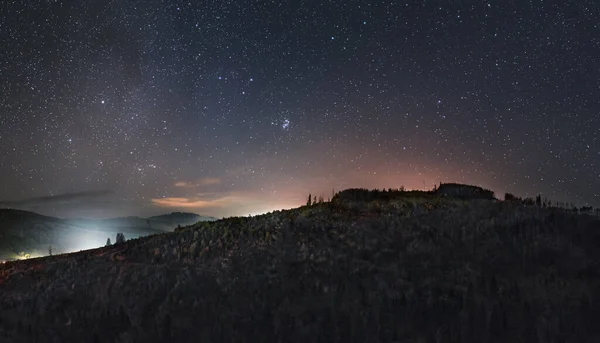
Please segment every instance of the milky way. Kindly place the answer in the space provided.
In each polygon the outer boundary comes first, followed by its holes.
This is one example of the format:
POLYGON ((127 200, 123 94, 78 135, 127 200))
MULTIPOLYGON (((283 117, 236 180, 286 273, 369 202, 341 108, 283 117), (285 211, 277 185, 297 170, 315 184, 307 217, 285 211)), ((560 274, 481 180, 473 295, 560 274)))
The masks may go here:
POLYGON ((453 181, 481 185, 502 195, 506 190, 527 197, 538 193, 555 200, 600 206, 600 139, 599 6, 597 1, 575 1, 557 5, 550 1, 253 1, 3 1, 0 17, 0 179, 0 200, 43 213, 61 216, 89 216, 146 215, 178 210, 218 216, 245 215, 304 204, 308 193, 330 196, 332 191, 349 187, 386 187, 429 188, 438 182, 453 181), (63 194, 99 194, 80 198, 63 194))

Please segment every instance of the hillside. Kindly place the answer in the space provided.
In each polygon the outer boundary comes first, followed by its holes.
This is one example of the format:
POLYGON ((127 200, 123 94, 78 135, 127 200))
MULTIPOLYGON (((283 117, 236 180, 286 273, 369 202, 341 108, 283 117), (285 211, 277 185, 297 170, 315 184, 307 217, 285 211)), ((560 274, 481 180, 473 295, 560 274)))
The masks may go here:
POLYGON ((0 261, 22 258, 27 255, 35 257, 48 255, 50 246, 54 254, 76 251, 103 246, 109 237, 114 241, 117 232, 124 233, 126 238, 133 238, 170 231, 179 226, 183 226, 206 220, 215 220, 210 217, 202 217, 196 214, 176 213, 147 218, 132 217, 97 220, 87 219, 62 219, 45 216, 31 212, 11 209, 0 209, 0 261))
POLYGON ((556 208, 545 208, 485 199, 464 200, 431 194, 357 200, 343 194, 333 201, 254 217, 240 217, 195 224, 172 232, 131 240, 123 244, 65 255, 11 262, 0 267, 0 341, 29 342, 406 342, 600 342, 600 249, 600 219, 556 208))

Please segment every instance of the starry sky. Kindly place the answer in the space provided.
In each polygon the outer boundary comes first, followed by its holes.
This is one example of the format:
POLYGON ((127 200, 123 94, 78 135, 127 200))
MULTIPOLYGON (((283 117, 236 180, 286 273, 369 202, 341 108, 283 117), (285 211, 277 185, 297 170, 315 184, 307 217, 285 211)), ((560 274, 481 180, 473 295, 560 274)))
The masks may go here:
POLYGON ((426 1, 228 1, 59 1, 5 1, 0 7, 0 204, 63 217, 105 217, 185 211, 214 216, 248 215, 302 205, 310 193, 331 196, 332 191, 351 187, 428 189, 440 182, 463 182, 493 189, 501 199, 506 190, 525 197, 540 193, 551 199, 600 207, 600 12, 597 0, 559 1, 496 1, 474 0, 426 1))

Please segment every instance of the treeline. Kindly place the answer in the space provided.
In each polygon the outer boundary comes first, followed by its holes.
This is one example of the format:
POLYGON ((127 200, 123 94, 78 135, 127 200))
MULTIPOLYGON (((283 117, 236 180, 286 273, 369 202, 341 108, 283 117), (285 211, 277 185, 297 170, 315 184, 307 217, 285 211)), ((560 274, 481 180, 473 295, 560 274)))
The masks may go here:
POLYGON ((495 200, 493 191, 476 186, 454 183, 441 183, 437 185, 431 190, 426 191, 418 190, 407 190, 402 186, 399 188, 377 189, 371 190, 363 188, 355 188, 349 189, 336 193, 331 200, 335 201, 363 201, 367 202, 374 201, 387 201, 400 198, 421 197, 427 198, 440 196, 445 197, 450 197, 460 199, 484 199, 495 200))
MULTIPOLYGON (((347 201, 358 202, 387 201, 404 198, 421 198, 444 197, 466 200, 482 199, 491 200, 498 200, 493 191, 477 186, 455 183, 441 183, 430 190, 425 191, 419 190, 407 190, 402 186, 398 188, 378 189, 352 188, 337 192, 332 192, 331 202, 343 202, 347 201)), ((563 202, 554 202, 541 196, 521 198, 511 193, 505 193, 504 197, 504 201, 516 203, 526 206, 548 207, 561 208, 575 213, 600 215, 600 209, 589 206, 576 207, 573 203, 563 202)), ((309 194, 307 205, 309 206, 325 202, 322 195, 318 197, 309 194)))
POLYGON ((399 188, 377 189, 370 190, 365 188, 353 188, 344 190, 336 193, 332 199, 333 202, 342 201, 359 201, 363 202, 378 201, 387 201, 404 197, 429 197, 433 195, 430 191, 406 191, 403 186, 399 188))
POLYGON ((534 197, 528 197, 524 198, 516 196, 511 193, 505 193, 504 197, 504 201, 516 203, 521 204, 525 206, 535 206, 544 208, 549 207, 557 208, 561 208, 572 212, 584 214, 592 214, 600 216, 600 208, 594 208, 591 206, 583 206, 579 207, 579 208, 572 203, 566 202, 553 202, 549 199, 545 198, 542 198, 541 193, 534 197))
POLYGON ((186 217, 197 217, 198 215, 198 214, 190 212, 172 212, 169 214, 173 216, 186 217))
POLYGON ((451 197, 461 199, 482 199, 495 200, 494 192, 488 189, 477 186, 463 184, 453 183, 441 183, 439 187, 434 188, 433 192, 438 195, 451 197))

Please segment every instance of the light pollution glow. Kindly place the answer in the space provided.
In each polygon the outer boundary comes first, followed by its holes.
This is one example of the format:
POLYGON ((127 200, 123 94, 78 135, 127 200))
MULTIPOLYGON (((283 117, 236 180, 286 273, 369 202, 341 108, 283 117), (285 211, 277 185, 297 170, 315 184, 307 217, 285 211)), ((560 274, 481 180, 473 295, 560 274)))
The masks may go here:
POLYGON ((472 177, 467 180, 461 177, 455 179, 443 177, 438 173, 428 170, 421 170, 417 172, 373 172, 367 173, 360 171, 349 172, 343 177, 337 177, 333 175, 326 177, 308 177, 304 179, 290 179, 280 175, 269 178, 272 182, 257 184, 253 187, 240 191, 216 191, 199 193, 198 190, 221 184, 221 179, 215 178, 200 178, 195 182, 178 181, 174 185, 179 191, 177 196, 172 196, 152 199, 152 204, 157 207, 172 210, 188 211, 216 217, 243 216, 266 213, 276 210, 293 208, 304 205, 309 194, 316 196, 322 196, 326 199, 330 198, 333 190, 337 191, 349 188, 363 188, 376 189, 398 188, 403 185, 406 189, 430 189, 439 182, 463 182, 470 183, 495 190, 493 185, 483 182, 482 178, 472 177))

